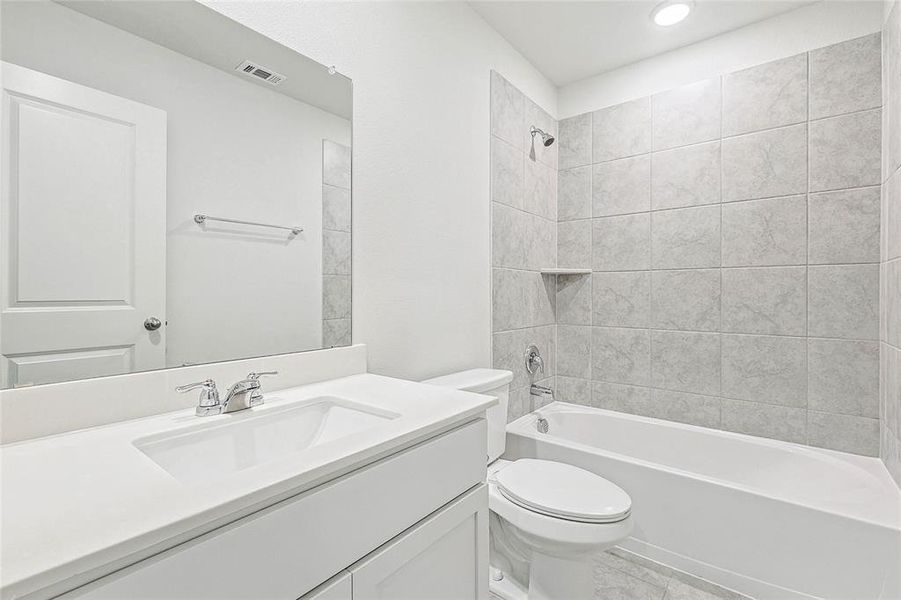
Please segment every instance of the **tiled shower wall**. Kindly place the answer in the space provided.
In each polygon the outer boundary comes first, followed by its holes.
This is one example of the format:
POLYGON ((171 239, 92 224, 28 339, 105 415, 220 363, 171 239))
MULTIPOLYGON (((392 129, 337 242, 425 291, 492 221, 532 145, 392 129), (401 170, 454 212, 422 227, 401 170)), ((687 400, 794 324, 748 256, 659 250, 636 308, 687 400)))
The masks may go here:
MULTIPOLYGON (((556 382, 562 400, 868 455, 879 454, 879 310, 881 142, 881 41, 879 33, 563 120, 559 126, 558 265, 593 269, 591 276, 561 277, 557 300, 556 382)), ((542 326, 550 322, 551 306, 544 307, 542 326)))
POLYGON ((896 0, 883 31, 883 98, 884 104, 883 127, 883 157, 881 278, 882 284, 881 296, 880 359, 881 419, 881 456, 897 484, 901 486, 901 402, 901 2, 896 0))
POLYGON ((322 347, 327 348, 350 345, 351 339, 351 148, 329 140, 323 140, 323 174, 322 207, 323 247, 322 261, 323 267, 323 300, 322 347))
POLYGON ((557 137, 557 122, 497 73, 492 71, 490 87, 490 125, 492 244, 492 350, 494 367, 513 371, 508 418, 512 420, 529 410, 529 381, 524 366, 524 350, 531 342, 538 346, 546 364, 545 372, 539 383, 552 386, 555 372, 555 337, 554 276, 542 276, 541 269, 556 266, 557 192, 557 144, 545 148, 538 139, 535 144, 535 160, 529 156, 532 143, 529 128, 533 125, 557 137))

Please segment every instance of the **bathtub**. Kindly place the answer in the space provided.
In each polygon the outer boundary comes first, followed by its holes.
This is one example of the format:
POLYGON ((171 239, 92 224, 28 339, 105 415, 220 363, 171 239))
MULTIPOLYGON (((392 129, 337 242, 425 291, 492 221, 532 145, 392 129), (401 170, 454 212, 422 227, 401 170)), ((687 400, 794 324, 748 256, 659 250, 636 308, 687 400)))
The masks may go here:
POLYGON ((565 403, 555 402, 508 425, 505 458, 541 458, 569 463, 597 473, 624 488, 632 497, 636 531, 623 545, 628 550, 761 600, 798 598, 901 599, 901 495, 879 459, 865 457, 565 403), (550 423, 548 433, 540 434, 535 427, 538 413, 550 423))

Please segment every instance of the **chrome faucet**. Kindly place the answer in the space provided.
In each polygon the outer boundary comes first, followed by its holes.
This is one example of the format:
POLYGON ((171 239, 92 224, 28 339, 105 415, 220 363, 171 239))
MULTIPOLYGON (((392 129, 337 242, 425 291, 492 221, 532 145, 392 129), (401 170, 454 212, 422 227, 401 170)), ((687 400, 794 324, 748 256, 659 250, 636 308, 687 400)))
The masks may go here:
POLYGON ((535 384, 531 384, 530 389, 530 395, 539 397, 546 396, 550 396, 552 402, 554 399, 554 392, 552 388, 541 385, 535 384))
POLYGON ((263 400, 259 378, 263 376, 278 375, 277 370, 267 372, 251 372, 243 379, 232 385, 227 392, 224 400, 220 401, 218 390, 214 381, 210 379, 199 382, 176 387, 175 391, 182 393, 198 388, 202 388, 198 405, 195 412, 197 416, 205 416, 229 413, 238 411, 262 404, 263 400))
POLYGON ((539 398, 549 396, 551 401, 555 401, 553 388, 537 384, 535 382, 539 375, 544 373, 544 362, 536 345, 530 343, 525 352, 525 359, 526 369, 530 377, 530 412, 535 412, 535 397, 539 398))

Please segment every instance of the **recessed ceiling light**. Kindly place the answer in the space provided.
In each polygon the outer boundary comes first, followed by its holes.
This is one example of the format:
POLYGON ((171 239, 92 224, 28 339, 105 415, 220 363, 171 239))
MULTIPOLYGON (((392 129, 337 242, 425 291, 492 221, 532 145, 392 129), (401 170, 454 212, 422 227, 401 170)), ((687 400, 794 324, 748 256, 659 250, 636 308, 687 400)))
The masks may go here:
POLYGON ((693 3, 685 1, 667 1, 655 7, 651 14, 652 19, 657 25, 665 27, 674 25, 685 19, 691 11, 693 3))

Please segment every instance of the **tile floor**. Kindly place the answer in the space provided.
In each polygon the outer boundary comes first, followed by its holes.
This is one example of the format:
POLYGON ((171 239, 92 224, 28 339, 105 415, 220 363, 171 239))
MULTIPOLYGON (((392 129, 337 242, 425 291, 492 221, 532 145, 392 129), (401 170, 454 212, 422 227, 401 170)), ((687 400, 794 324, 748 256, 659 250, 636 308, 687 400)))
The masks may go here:
POLYGON ((614 548, 598 556, 595 565, 595 600, 752 600, 745 596, 707 581, 649 560, 619 548, 614 548))

